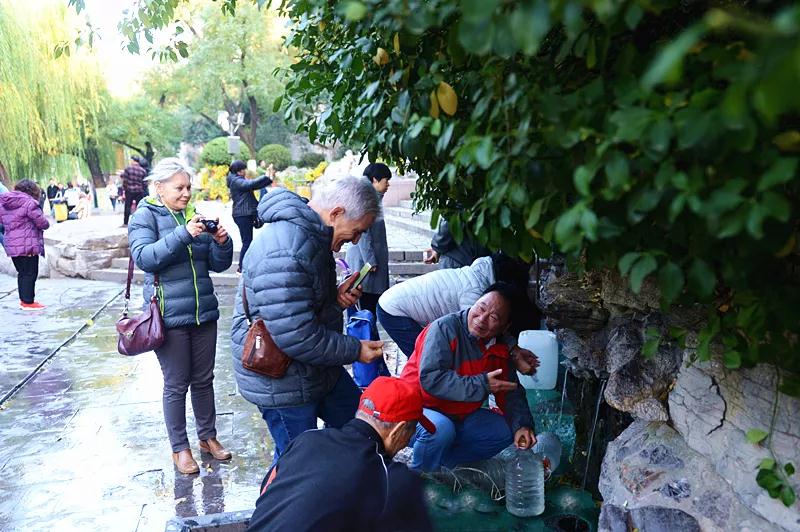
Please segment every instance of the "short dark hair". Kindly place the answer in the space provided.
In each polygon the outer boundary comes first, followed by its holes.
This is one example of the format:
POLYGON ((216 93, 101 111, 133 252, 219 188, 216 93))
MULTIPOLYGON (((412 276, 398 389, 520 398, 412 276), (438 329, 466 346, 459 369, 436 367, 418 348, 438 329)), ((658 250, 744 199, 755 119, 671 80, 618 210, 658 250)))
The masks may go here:
POLYGON ((373 181, 380 181, 384 179, 391 179, 392 175, 391 171, 387 165, 383 163, 370 163, 364 170, 363 175, 369 178, 373 181))
POLYGON ((247 163, 241 160, 235 160, 230 164, 229 169, 230 173, 234 173, 234 174, 240 171, 248 169, 247 168, 247 163))
POLYGON ((513 258, 502 252, 495 252, 491 257, 496 281, 509 283, 515 286, 519 289, 526 290, 529 280, 530 264, 519 259, 513 258))
POLYGON ((33 181, 28 179, 23 179, 16 183, 13 190, 25 193, 29 195, 38 201, 41 195, 41 190, 39 186, 33 181))

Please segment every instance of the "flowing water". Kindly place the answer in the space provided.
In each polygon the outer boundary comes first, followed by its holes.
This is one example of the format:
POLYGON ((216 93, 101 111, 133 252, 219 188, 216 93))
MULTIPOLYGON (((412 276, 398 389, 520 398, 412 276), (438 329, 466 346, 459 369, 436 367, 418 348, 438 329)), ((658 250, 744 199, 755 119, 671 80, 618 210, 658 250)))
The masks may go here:
POLYGON ((589 468, 595 432, 599 414, 600 407, 603 401, 604 391, 607 381, 605 378, 601 383, 597 399, 590 435, 588 442, 587 451, 586 465, 581 486, 581 490, 586 488, 586 480, 589 472, 589 468))

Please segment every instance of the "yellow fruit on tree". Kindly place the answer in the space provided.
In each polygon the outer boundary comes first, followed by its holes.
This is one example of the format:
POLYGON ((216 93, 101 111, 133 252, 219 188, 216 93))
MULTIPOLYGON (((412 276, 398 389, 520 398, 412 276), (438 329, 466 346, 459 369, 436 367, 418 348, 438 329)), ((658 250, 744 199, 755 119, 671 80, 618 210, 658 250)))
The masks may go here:
POLYGON ((448 83, 441 81, 436 90, 436 98, 442 111, 451 116, 456 113, 458 100, 457 96, 453 88, 448 83))

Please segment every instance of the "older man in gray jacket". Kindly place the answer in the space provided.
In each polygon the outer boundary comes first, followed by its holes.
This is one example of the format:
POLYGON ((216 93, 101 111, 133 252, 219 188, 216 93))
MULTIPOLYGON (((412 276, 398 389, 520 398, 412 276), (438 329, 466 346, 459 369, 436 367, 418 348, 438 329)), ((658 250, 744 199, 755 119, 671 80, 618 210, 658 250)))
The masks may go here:
POLYGON ((317 428, 317 418, 323 419, 329 427, 339 428, 354 417, 361 392, 342 366, 357 361, 370 362, 383 356, 382 342, 362 341, 343 334, 342 310, 353 305, 361 294, 361 290, 353 287, 356 273, 337 288, 333 252, 339 251, 345 242, 356 242, 374 221, 380 210, 379 195, 368 181, 359 177, 347 177, 317 187, 308 205, 298 195, 286 190, 278 190, 264 197, 258 208, 258 215, 268 226, 253 242, 243 264, 243 277, 238 291, 232 326, 232 348, 236 378, 243 397, 258 407, 275 442, 275 460, 280 455, 292 439, 306 430, 317 428), (263 319, 275 342, 292 360, 284 376, 276 380, 243 368, 241 357, 248 326, 242 303, 242 286, 246 295, 251 316, 263 319))

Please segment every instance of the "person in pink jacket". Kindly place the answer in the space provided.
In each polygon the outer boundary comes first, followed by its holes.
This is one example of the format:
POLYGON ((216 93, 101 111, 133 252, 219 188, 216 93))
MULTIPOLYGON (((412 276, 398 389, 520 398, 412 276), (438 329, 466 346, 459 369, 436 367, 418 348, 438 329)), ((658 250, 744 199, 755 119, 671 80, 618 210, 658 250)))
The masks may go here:
POLYGON ((18 182, 13 191, 0 194, 0 221, 6 230, 3 242, 7 255, 11 257, 18 274, 18 290, 20 298, 20 308, 24 310, 42 310, 45 306, 35 301, 35 283, 38 276, 39 255, 44 255, 44 246, 43 231, 49 227, 49 223, 45 217, 39 205, 40 189, 35 182, 26 179, 18 182))

